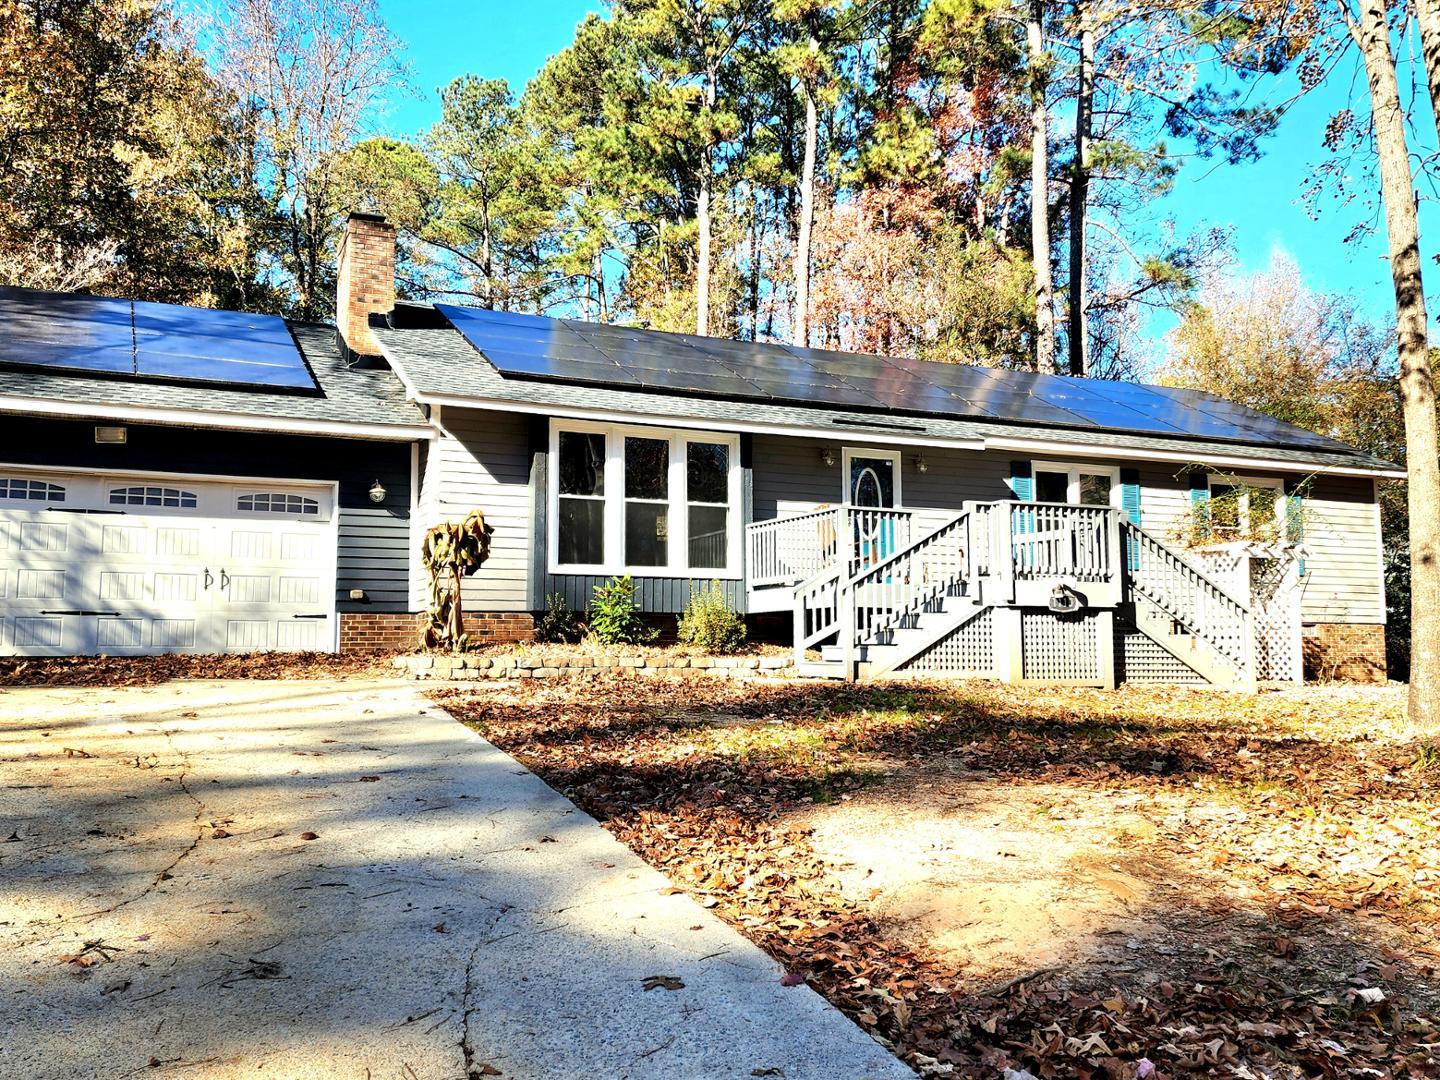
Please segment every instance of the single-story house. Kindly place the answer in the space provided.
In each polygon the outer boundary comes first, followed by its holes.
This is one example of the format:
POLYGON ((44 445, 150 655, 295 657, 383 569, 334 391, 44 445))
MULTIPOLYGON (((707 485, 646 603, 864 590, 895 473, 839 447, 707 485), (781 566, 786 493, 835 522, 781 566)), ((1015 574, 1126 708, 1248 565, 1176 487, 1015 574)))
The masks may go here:
POLYGON ((582 609, 600 581, 628 573, 647 612, 680 613, 696 586, 716 582, 761 631, 788 636, 813 670, 838 674, 906 672, 1108 684, 1126 678, 1243 684, 1299 676, 1302 650, 1321 671, 1383 673, 1385 604, 1376 483, 1404 473, 1365 452, 1198 392, 681 335, 395 299, 393 227, 374 215, 351 215, 341 248, 336 326, 70 294, 0 289, 0 655, 411 647, 427 595, 418 542, 428 524, 480 508, 494 528, 492 558, 465 588, 475 638, 524 638, 552 594, 582 609))

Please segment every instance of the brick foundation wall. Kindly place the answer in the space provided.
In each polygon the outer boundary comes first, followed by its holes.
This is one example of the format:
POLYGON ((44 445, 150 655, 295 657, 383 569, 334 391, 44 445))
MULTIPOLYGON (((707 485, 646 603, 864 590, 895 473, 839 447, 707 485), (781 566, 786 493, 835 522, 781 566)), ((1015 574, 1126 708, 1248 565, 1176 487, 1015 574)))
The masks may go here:
MULTIPOLYGON (((340 652, 345 653, 370 652, 410 652, 416 648, 424 615, 413 613, 345 612, 340 614, 340 652)), ((529 612, 482 612, 465 615, 466 629, 474 643, 507 643, 534 640, 534 618, 529 612)))
POLYGON ((1376 624, 1315 624, 1304 627, 1303 648, 1306 679, 1339 680, 1361 682, 1384 682, 1387 676, 1384 626, 1376 624))

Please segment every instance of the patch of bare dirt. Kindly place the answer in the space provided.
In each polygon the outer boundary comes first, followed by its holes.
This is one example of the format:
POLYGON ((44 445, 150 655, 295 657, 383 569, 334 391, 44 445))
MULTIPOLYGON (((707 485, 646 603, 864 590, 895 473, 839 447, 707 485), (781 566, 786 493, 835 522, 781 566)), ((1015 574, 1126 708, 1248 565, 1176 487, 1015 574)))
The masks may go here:
POLYGON ((1179 888, 1173 869, 1133 842, 1156 834, 1153 824, 1133 807, 1093 793, 1077 797, 1055 785, 1015 786, 985 777, 941 775, 913 779, 902 797, 874 789, 797 815, 795 821, 809 830, 815 853, 834 866, 845 894, 866 904, 885 928, 920 941, 964 965, 976 982, 1005 981, 1016 972, 1088 962, 1097 954, 1113 954, 1135 937, 1152 937, 1161 931, 1153 916, 1155 893, 1179 888))

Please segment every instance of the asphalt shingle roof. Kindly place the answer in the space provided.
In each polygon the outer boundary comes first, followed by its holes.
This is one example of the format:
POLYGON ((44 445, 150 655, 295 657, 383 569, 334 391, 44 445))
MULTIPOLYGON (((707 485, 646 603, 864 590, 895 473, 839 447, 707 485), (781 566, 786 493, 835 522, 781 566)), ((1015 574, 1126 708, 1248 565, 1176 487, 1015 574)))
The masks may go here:
POLYGON ((128 378, 106 378, 0 367, 0 396, 119 408, 160 408, 257 417, 257 427, 263 429, 265 420, 292 420, 375 426, 422 427, 428 422, 420 408, 407 398, 406 390, 390 369, 351 367, 341 355, 333 326, 291 323, 291 330, 320 388, 318 395, 182 385, 128 378))
POLYGON ((1379 472, 1394 471, 1395 465, 1358 450, 1298 448, 1192 438, 1141 435, 1127 432, 1030 425, 936 416, 895 415, 715 398, 669 395, 504 376, 454 329, 374 327, 374 331, 387 358, 416 395, 497 401, 534 406, 536 410, 559 409, 673 417, 676 421, 774 425, 809 429, 820 435, 867 433, 877 438, 887 433, 918 439, 973 441, 1001 438, 1021 438, 1071 444, 1078 449, 1103 448, 1149 451, 1172 456, 1181 453, 1198 466, 1210 458, 1250 458, 1271 462, 1293 462, 1297 467, 1328 466, 1379 472))

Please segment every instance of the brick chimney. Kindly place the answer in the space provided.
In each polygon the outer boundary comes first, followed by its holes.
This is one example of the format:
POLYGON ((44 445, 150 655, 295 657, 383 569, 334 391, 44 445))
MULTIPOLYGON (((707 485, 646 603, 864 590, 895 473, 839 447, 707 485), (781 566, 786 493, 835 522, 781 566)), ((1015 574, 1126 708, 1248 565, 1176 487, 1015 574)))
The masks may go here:
POLYGON ((339 247, 337 273, 337 327, 343 339, 352 352, 364 356, 379 356, 381 350, 368 322, 370 313, 389 313, 395 306, 395 276, 396 230, 382 215, 353 212, 349 215, 339 247))

